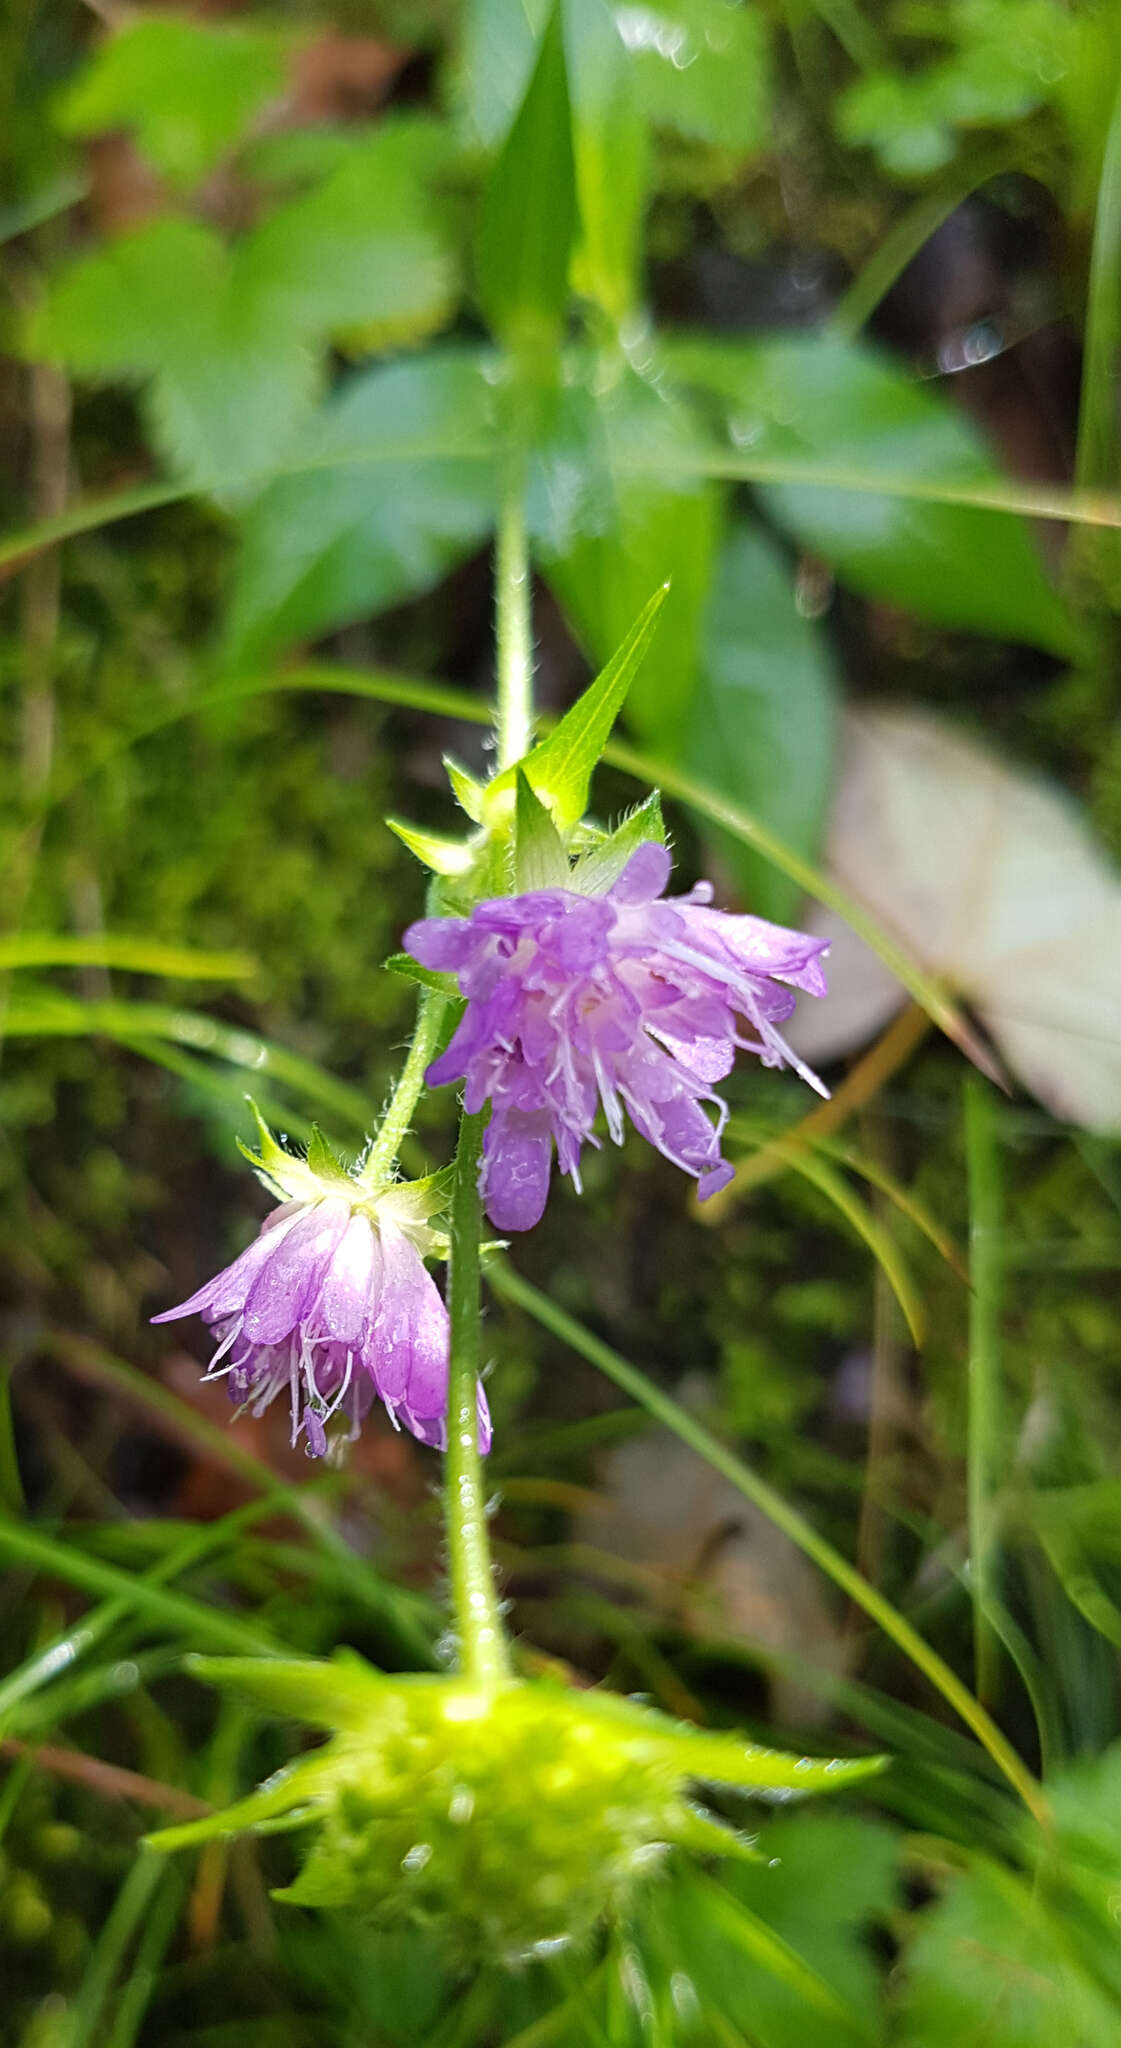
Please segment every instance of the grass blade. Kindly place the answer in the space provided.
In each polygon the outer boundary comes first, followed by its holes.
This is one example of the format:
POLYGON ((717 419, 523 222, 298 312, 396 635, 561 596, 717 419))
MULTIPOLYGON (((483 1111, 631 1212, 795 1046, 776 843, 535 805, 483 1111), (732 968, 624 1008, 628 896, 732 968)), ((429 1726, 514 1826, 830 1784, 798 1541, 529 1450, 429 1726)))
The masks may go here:
POLYGON ((991 1097, 975 1076, 966 1076, 964 1122, 969 1195, 971 1295, 970 1300, 968 1378, 968 1462, 969 1582, 972 1605, 976 1688, 982 1701, 995 1696, 997 1642, 988 1619, 993 1542, 991 1502, 995 1484, 1000 1413, 999 1376, 999 1325, 1003 1259, 1001 1239, 1003 1216, 1000 1164, 991 1097))
POLYGON ((922 1673, 971 1730, 1040 1825, 1046 1824, 1048 1811, 1042 1790, 988 1713, 947 1664, 916 1632, 905 1617, 772 1487, 640 1371, 514 1271, 507 1262, 495 1260, 488 1268, 488 1281, 501 1297, 514 1303, 597 1368, 728 1479, 828 1575, 839 1588, 872 1619, 922 1673))

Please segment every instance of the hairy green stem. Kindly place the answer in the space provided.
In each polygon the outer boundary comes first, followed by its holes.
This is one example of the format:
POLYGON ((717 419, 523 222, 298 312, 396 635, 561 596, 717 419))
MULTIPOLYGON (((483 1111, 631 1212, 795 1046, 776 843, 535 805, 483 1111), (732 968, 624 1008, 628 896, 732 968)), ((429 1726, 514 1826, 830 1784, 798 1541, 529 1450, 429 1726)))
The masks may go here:
POLYGON ((509 1676, 507 1650, 497 1602, 486 1519, 485 1483, 478 1441, 477 1387, 480 1358, 480 1243, 483 1213, 477 1184, 486 1112, 462 1117, 456 1161, 456 1176, 452 1202, 449 1277, 450 1363, 445 1472, 445 1511, 453 1609, 459 1640, 460 1665, 465 1676, 484 1690, 493 1688, 509 1676))
POLYGON ((642 1373, 504 1263, 495 1265, 490 1279, 498 1292, 523 1310, 600 1370, 737 1487, 883 1629, 968 1726, 1039 1824, 1046 1826, 1050 1813, 1043 1791, 986 1710, 933 1648, 928 1645, 900 1612, 803 1517, 745 1463, 642 1373))
POLYGON ((533 677, 530 567, 526 526, 524 463, 519 453, 510 455, 497 534, 495 603, 496 609, 498 694, 497 760, 500 771, 523 758, 530 746, 532 737, 532 687, 533 677))
POLYGON ((416 1030, 402 1071, 395 1086, 364 1168, 363 1176, 372 1186, 388 1177, 392 1169, 424 1088, 425 1071, 435 1055, 449 1000, 436 990, 423 989, 419 1001, 416 1030))

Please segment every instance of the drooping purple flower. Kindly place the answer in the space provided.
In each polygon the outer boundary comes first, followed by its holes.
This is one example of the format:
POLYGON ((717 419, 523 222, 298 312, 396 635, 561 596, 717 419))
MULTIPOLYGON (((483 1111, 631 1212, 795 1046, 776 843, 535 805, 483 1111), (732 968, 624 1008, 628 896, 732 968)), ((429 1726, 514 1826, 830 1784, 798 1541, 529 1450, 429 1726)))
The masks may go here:
MULTIPOLYGON (((182 1304, 153 1318, 156 1324, 199 1313, 219 1340, 206 1378, 226 1377, 231 1399, 258 1417, 277 1396, 290 1403, 293 1445, 303 1435, 309 1456, 322 1456, 327 1448, 326 1424, 339 1412, 348 1422, 352 1440, 376 1396, 394 1421, 427 1445, 446 1449, 450 1328, 446 1307, 410 1236, 371 1204, 356 1206, 339 1193, 317 1199, 284 1201, 265 1221, 258 1236, 231 1265, 182 1304)), ((486 1400, 480 1385, 478 1399, 480 1448, 489 1449, 491 1432, 486 1400)))
POLYGON ((583 1143, 599 1144, 592 1127, 601 1102, 612 1140, 622 1142, 625 1114, 648 1141, 698 1181, 702 1199, 728 1184, 733 1170, 721 1157, 719 1140, 729 1112, 712 1087, 730 1071, 737 1047, 754 1052, 769 1066, 791 1065, 822 1094, 821 1084, 785 1044, 777 1028, 794 1011, 796 989, 823 996, 826 986, 820 958, 828 942, 754 917, 714 910, 711 886, 702 882, 688 896, 662 901, 672 864, 664 846, 648 841, 637 850, 605 895, 555 888, 480 903, 467 918, 430 918, 414 924, 405 934, 405 947, 422 966, 454 974, 468 1005, 448 1049, 427 1070, 430 1085, 464 1079, 467 1111, 492 1103, 480 1183, 488 1215, 500 1231, 526 1230, 538 1221, 545 1205, 554 1142, 560 1167, 578 1183, 583 1143), (700 1107, 715 1104, 715 1123, 700 1107))

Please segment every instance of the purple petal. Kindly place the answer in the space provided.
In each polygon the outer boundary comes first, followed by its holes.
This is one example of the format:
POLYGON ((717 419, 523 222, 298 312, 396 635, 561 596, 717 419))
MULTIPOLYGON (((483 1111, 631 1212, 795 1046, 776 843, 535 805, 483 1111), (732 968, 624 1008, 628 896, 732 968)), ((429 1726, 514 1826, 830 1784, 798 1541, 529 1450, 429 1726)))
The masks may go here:
POLYGON ((820 958, 828 949, 829 941, 755 917, 728 913, 698 905, 690 905, 683 908, 692 945, 712 948, 719 957, 752 974, 775 976, 820 997, 828 992, 820 958))
POLYGON ((668 848, 655 841, 645 841, 633 854, 612 886, 607 893, 614 901, 630 906, 651 902, 662 895, 667 885, 672 867, 671 857, 668 848))
POLYGON ((282 1237, 304 1212, 304 1205, 290 1204, 276 1209, 263 1223, 259 1234, 234 1262, 182 1303, 151 1318, 154 1324, 164 1323, 196 1313, 204 1314, 210 1322, 241 1313, 253 1282, 265 1260, 271 1257, 282 1237))
POLYGON ((450 917, 419 920, 410 925, 404 933, 403 948, 420 964, 433 970, 456 972, 467 962, 477 942, 470 920, 450 917))
POLYGON ((278 1244, 270 1238, 270 1254, 254 1280, 246 1299, 243 1315, 243 1333, 252 1344, 278 1344, 301 1321, 308 1305, 315 1300, 323 1283, 328 1265, 351 1214, 349 1204, 342 1198, 334 1197, 310 1206, 278 1244))
POLYGON ((541 1219, 548 1193, 552 1146, 548 1113, 496 1109, 486 1132, 480 1187, 487 1215, 497 1229, 504 1232, 530 1229, 541 1219))
POLYGON ((413 1417, 429 1418, 444 1414, 447 1404, 449 1329, 447 1309, 415 1246, 391 1226, 384 1226, 381 1235, 382 1287, 369 1338, 368 1353, 378 1394, 386 1404, 395 1408, 407 1405, 413 1417))
MULTIPOLYGON (((416 1438, 430 1447, 443 1451, 447 1451, 447 1410, 435 1417, 418 1416, 404 1403, 396 1411, 396 1419, 407 1427, 416 1438)), ((485 1393, 481 1381, 477 1383, 477 1438, 480 1454, 484 1456, 490 1451, 492 1440, 492 1425, 485 1393)))
POLYGON ((307 1440, 307 1454, 312 1457, 321 1457, 326 1454, 328 1442, 325 1428, 320 1416, 309 1406, 304 1412, 302 1424, 307 1440))
POLYGON ((381 1261, 378 1243, 368 1218, 359 1212, 350 1217, 328 1265, 318 1296, 307 1308, 306 1319, 312 1337, 330 1340, 344 1347, 357 1345, 367 1325, 380 1278, 381 1261))

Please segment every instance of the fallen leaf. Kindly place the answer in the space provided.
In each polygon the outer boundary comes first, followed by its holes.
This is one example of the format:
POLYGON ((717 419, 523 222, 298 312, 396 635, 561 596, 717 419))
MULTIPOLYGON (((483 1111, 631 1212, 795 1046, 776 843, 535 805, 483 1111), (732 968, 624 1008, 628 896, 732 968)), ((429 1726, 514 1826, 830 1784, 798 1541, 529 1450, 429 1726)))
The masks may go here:
MULTIPOLYGON (((863 902, 883 927, 970 1005, 1013 1074, 1056 1116, 1099 1132, 1121 1130, 1121 875, 1071 797, 924 711, 864 708, 847 712, 824 863, 831 877, 863 902)), ((823 1063, 861 1046, 904 1002, 904 992, 869 949, 829 912, 814 910, 809 927, 831 938, 830 977, 834 998, 798 1014, 789 1035, 799 1054, 823 1063)))

